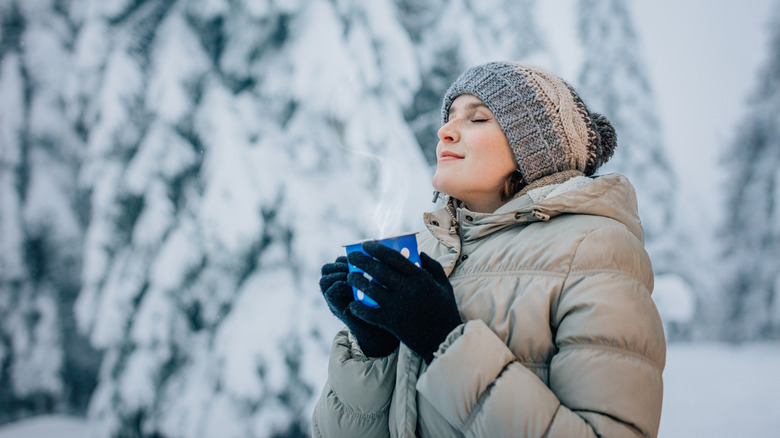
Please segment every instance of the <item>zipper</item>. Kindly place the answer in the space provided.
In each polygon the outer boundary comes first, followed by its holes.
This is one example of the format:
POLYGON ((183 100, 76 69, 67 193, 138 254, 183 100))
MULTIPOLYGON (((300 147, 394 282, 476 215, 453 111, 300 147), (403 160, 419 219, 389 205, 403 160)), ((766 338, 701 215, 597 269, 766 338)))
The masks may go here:
POLYGON ((451 226, 449 230, 449 235, 453 235, 457 234, 457 230, 459 223, 457 219, 455 214, 454 209, 452 198, 450 198, 446 205, 446 209, 449 214, 451 218, 451 226))

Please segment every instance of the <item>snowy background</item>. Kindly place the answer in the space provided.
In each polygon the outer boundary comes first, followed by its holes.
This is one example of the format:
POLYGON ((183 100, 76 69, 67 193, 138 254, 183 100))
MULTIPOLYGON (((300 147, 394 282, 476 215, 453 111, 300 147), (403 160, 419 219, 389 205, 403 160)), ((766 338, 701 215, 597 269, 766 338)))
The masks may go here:
POLYGON ((343 243, 419 228, 420 213, 429 209, 439 101, 448 84, 467 66, 498 58, 538 63, 574 84, 591 109, 608 115, 620 136, 615 158, 602 170, 623 172, 635 183, 656 277, 655 295, 669 339, 661 436, 776 436, 780 426, 780 105, 780 4, 772 0, 737 1, 523 0, 375 0, 368 2, 344 0, 0 0, 0 438, 48 436, 305 437, 311 410, 325 378, 329 342, 340 325, 327 311, 317 288, 319 266, 341 253, 343 243))

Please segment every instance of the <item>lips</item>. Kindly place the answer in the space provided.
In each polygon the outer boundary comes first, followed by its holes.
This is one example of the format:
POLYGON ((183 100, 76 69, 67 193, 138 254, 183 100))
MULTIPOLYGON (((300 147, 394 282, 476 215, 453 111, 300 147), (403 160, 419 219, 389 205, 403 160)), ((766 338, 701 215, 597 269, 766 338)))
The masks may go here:
POLYGON ((455 152, 447 151, 443 151, 440 155, 438 159, 439 162, 456 160, 465 158, 464 157, 464 156, 453 153, 455 152))

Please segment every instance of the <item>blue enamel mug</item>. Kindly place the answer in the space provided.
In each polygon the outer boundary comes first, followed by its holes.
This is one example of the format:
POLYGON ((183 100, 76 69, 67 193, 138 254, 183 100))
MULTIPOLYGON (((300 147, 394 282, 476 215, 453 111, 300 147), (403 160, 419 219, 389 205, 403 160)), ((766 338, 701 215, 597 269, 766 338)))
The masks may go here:
MULTIPOLYGON (((416 232, 381 239, 377 241, 387 247, 394 249, 419 267, 420 265, 420 259, 417 245, 416 232)), ((354 287, 352 287, 354 299, 370 307, 379 307, 377 303, 362 291, 354 287)), ((346 253, 349 254, 356 251, 360 251, 364 254, 369 255, 363 250, 362 241, 354 244, 345 245, 346 253)), ((360 272, 370 280, 375 281, 366 273, 360 269, 348 263, 349 272, 360 272)))

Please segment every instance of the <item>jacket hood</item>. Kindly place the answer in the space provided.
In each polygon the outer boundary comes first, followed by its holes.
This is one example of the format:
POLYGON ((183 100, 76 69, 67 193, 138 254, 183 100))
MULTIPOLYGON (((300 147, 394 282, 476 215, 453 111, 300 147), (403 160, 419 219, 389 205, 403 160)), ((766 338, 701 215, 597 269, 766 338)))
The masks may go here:
MULTIPOLYGON (((609 174, 596 177, 575 177, 561 184, 541 187, 509 201, 493 213, 482 213, 472 212, 464 207, 456 207, 456 215, 460 229, 460 235, 464 241, 479 239, 505 227, 549 220, 554 217, 565 214, 580 214, 601 216, 613 219, 625 225, 640 241, 644 242, 644 233, 638 213, 636 195, 634 188, 625 176, 618 174, 609 174)), ((425 214, 425 223, 434 236, 447 246, 459 247, 458 236, 449 233, 451 218, 446 206, 439 210, 425 214)))

